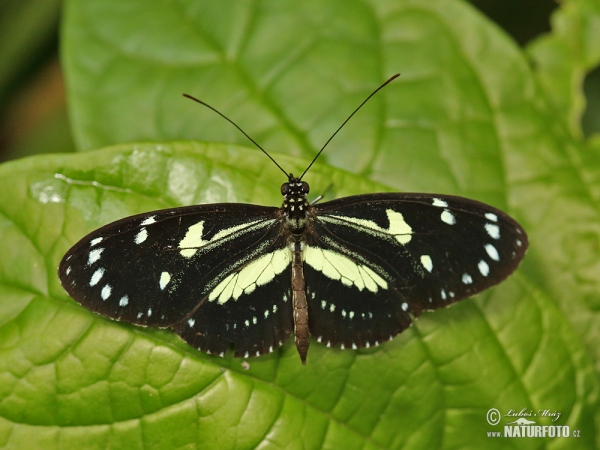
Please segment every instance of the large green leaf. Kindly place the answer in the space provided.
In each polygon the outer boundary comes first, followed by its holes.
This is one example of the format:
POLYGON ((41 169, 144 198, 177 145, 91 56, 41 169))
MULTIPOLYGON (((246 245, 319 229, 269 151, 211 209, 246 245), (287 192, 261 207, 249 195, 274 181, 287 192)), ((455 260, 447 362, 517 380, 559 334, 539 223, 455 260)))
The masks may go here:
MULTIPOLYGON (((495 429, 484 422, 488 408, 547 410, 562 412, 560 423, 582 431, 587 438, 576 442, 583 448, 593 440, 594 428, 590 420, 594 403, 590 395, 595 385, 591 364, 575 331, 553 302, 531 282, 526 270, 475 300, 422 317, 413 328, 395 340, 376 349, 355 352, 328 349, 315 343, 311 346, 307 367, 302 366, 291 342, 272 355, 249 360, 250 368, 245 371, 241 360, 212 357, 193 350, 168 331, 150 330, 116 323, 90 313, 68 298, 60 286, 54 269, 65 250, 83 234, 107 222, 129 214, 181 204, 228 200, 277 202, 278 170, 261 154, 251 149, 213 144, 175 143, 126 145, 73 156, 39 157, 3 165, 0 176, 3 181, 2 216, 2 300, 0 407, 2 441, 13 445, 54 446, 66 441, 70 447, 174 448, 195 442, 203 448, 253 447, 270 443, 281 447, 396 448, 409 444, 422 448, 490 445, 485 432, 495 429)), ((380 186, 361 177, 318 164, 309 176, 317 193, 333 182, 338 195, 384 190, 380 186)), ((308 163, 275 153, 281 164, 295 170, 308 163)))
MULTIPOLYGON (((597 436, 600 353, 598 342, 600 227, 598 217, 598 145, 587 146, 571 128, 577 102, 557 100, 577 97, 572 91, 551 96, 549 86, 575 91, 581 86, 540 81, 519 49, 486 20, 458 1, 342 1, 144 2, 140 0, 67 1, 63 32, 63 51, 73 129, 81 149, 120 145, 74 155, 37 157, 0 165, 0 445, 15 448, 402 448, 593 448, 600 443, 597 436), (508 281, 476 298, 421 317, 412 328, 391 342, 370 350, 340 351, 312 343, 306 367, 302 367, 291 341, 276 353, 246 361, 208 356, 189 347, 170 331, 139 328, 95 316, 68 298, 55 275, 62 254, 84 234, 112 220, 151 209, 214 201, 238 201, 277 205, 283 176, 259 150, 232 145, 245 139, 221 118, 180 96, 184 91, 202 98, 228 114, 268 150, 285 169, 299 174, 322 144, 350 112, 376 85, 398 70, 403 75, 374 98, 345 128, 306 177, 315 195, 327 191, 333 196, 392 190, 456 193, 494 204, 515 216, 530 233, 531 249, 522 267, 508 281), (511 410, 560 412, 555 425, 566 425, 581 438, 492 438, 487 435, 517 418, 504 416, 497 427, 485 422, 492 407, 505 415, 511 410), (173 142, 181 138, 224 141, 231 144, 173 142)), ((587 58, 562 58, 575 71, 591 67, 587 58)), ((569 35, 580 32, 593 43, 594 28, 573 26, 569 35)), ((589 11, 595 1, 566 3, 571 8, 589 11)), ((554 424, 541 414, 528 417, 540 425, 554 424)))

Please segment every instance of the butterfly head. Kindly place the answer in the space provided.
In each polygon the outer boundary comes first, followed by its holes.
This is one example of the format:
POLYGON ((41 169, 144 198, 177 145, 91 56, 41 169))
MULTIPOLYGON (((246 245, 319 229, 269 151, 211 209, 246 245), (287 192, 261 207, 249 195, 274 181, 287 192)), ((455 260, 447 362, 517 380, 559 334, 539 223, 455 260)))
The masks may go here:
POLYGON ((301 179, 295 177, 290 173, 288 176, 288 182, 282 184, 281 189, 281 194, 285 197, 292 197, 306 196, 309 192, 309 186, 307 182, 301 181, 301 179))

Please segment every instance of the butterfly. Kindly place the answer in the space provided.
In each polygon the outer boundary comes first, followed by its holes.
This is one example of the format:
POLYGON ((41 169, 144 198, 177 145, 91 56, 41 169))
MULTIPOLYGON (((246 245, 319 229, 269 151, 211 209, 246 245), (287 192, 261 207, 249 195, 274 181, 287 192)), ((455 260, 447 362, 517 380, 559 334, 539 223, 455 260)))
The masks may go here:
MULTIPOLYGON (((419 193, 380 193, 351 196, 324 202, 308 202, 309 184, 302 179, 328 143, 363 104, 398 75, 393 76, 367 97, 335 132, 299 178, 287 173, 267 154, 288 177, 281 187, 282 207, 235 203, 206 204, 159 210, 131 216, 103 226, 81 239, 64 256, 57 271, 64 288, 73 299, 92 311, 120 321, 145 326, 171 328, 190 345, 207 353, 223 356, 233 346, 234 356, 247 358, 275 351, 293 334, 300 359, 305 365, 311 337, 329 347, 356 349, 379 345, 406 329, 422 312, 447 306, 500 283, 516 269, 526 252, 529 242, 525 231, 512 217, 489 205, 457 196, 419 193)), ((229 119, 206 103, 186 95, 223 116, 266 153, 257 143, 229 119)))

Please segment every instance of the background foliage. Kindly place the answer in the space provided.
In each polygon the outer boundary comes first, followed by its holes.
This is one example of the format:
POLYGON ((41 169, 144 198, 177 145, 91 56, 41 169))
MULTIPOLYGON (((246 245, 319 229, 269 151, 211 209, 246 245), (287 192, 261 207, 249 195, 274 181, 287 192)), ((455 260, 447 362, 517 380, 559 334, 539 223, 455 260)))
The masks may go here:
POLYGON ((72 135, 76 154, 51 154, 0 165, 0 386, 0 445, 10 448, 176 448, 186 446, 225 448, 454 448, 458 447, 593 448, 598 445, 600 225, 598 218, 598 139, 583 140, 580 120, 584 106, 582 79, 598 63, 600 3, 590 0, 564 2, 553 17, 552 32, 531 42, 524 50, 468 5, 458 1, 318 1, 166 2, 72 0, 64 4, 61 45, 72 135), (331 196, 387 190, 442 192, 467 196, 494 204, 515 216, 530 233, 531 249, 520 271, 499 287, 449 309, 423 315, 412 328, 387 345, 359 352, 330 350, 313 343, 306 368, 301 366, 291 342, 274 354, 248 361, 214 358, 189 348, 170 332, 118 324, 89 313, 66 296, 57 279, 55 269, 63 253, 85 233, 110 221, 137 212, 198 202, 231 201, 278 204, 282 175, 228 123, 180 96, 184 91, 213 104, 243 127, 287 169, 298 173, 348 114, 377 85, 396 71, 403 75, 374 98, 336 138, 307 178, 316 194, 333 185, 331 196), (485 433, 500 430, 484 420, 489 408, 560 412, 558 423, 581 431, 580 439, 491 439, 485 433))

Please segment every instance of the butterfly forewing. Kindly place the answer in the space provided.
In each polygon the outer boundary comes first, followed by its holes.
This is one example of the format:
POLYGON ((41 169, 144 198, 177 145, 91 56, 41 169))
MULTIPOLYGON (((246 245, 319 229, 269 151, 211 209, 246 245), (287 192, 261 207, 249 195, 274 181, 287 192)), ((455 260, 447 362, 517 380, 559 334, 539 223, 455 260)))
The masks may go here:
POLYGON ((305 254, 305 274, 308 290, 307 294, 311 334, 320 341, 333 346, 354 347, 370 346, 388 340, 406 328, 422 311, 443 307, 495 285, 514 271, 524 255, 528 244, 526 234, 519 224, 502 212, 485 204, 459 197, 421 194, 372 194, 344 198, 315 205, 313 226, 305 254))

